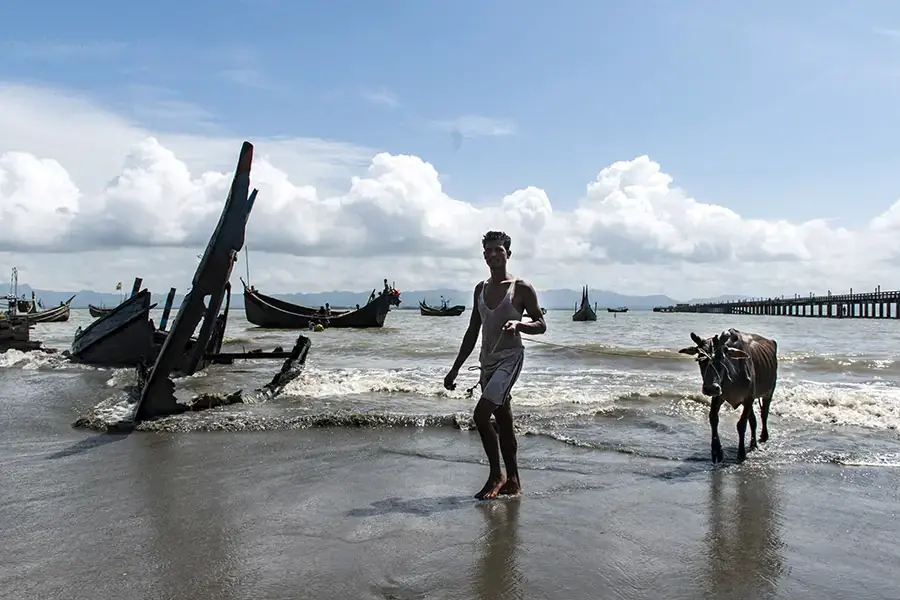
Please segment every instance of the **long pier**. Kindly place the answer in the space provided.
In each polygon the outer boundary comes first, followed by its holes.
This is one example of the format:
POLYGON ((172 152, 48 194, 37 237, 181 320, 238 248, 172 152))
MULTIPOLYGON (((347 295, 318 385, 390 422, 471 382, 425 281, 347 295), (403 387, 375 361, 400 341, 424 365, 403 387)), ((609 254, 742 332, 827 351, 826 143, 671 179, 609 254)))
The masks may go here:
POLYGON ((804 296, 746 299, 736 301, 700 303, 694 304, 682 303, 671 306, 661 306, 653 308, 653 312, 672 313, 699 313, 761 315, 830 318, 900 319, 900 291, 881 291, 880 286, 874 292, 854 293, 851 289, 849 294, 831 294, 816 296, 812 295, 804 296))

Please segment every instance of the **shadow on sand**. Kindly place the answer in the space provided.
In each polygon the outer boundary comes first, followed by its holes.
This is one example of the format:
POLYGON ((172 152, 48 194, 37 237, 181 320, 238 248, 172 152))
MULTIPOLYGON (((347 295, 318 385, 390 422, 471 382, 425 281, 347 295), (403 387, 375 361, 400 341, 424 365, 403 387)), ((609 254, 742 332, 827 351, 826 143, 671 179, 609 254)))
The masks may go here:
POLYGON ((468 496, 444 496, 442 497, 430 497, 404 500, 398 497, 393 497, 371 503, 369 508, 352 509, 347 512, 347 516, 360 517, 379 516, 389 514, 410 514, 422 516, 426 516, 436 513, 459 509, 479 502, 472 497, 468 496))
POLYGON ((47 460, 53 460, 67 457, 82 453, 95 448, 127 438, 131 434, 130 433, 105 433, 88 437, 83 439, 69 447, 53 453, 46 457, 47 460))

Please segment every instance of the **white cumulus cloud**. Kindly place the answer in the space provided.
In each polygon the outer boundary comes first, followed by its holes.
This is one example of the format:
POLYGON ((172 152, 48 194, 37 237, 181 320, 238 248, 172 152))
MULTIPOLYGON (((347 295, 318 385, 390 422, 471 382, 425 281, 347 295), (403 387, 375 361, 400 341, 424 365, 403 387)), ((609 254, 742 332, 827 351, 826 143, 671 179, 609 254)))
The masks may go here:
MULTIPOLYGON (((849 229, 821 220, 794 222, 745 218, 735 210, 692 198, 647 155, 603 166, 571 210, 558 209, 545 191, 528 184, 526 172, 521 187, 485 206, 447 195, 435 166, 418 156, 390 154, 344 144, 306 139, 252 140, 256 145, 251 184, 260 191, 248 228, 254 282, 271 292, 370 288, 386 276, 405 289, 443 285, 461 288, 484 276, 478 241, 487 229, 503 229, 513 237, 513 269, 545 288, 590 285, 630 293, 667 293, 679 298, 732 292, 766 294, 819 291, 828 286, 864 288, 887 282, 899 244, 900 202, 859 229, 849 229)), ((185 286, 220 213, 231 179, 240 140, 224 137, 200 137, 148 131, 81 98, 20 86, 0 86, 0 269, 18 266, 25 282, 48 288, 94 288, 136 276, 161 279, 156 287, 185 286), (38 120, 32 131, 20 124, 26 119, 38 120)))

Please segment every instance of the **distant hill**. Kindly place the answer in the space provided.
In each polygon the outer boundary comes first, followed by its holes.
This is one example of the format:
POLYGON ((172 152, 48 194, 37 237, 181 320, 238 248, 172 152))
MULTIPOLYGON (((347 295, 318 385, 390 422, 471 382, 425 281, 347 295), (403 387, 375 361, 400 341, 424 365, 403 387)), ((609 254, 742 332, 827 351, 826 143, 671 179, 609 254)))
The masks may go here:
MULTIPOLYGON (((371 289, 363 291, 334 291, 314 293, 270 294, 275 297, 289 302, 316 307, 329 303, 333 307, 350 307, 364 304, 371 293, 371 289)), ((668 306, 682 301, 663 295, 632 296, 593 288, 590 292, 591 303, 596 303, 599 308, 627 306, 630 310, 648 310, 656 306, 668 306)), ((42 300, 45 307, 55 306, 76 294, 72 308, 85 308, 90 304, 109 307, 119 304, 123 295, 116 293, 106 293, 89 290, 61 291, 34 289, 36 297, 42 300)), ((417 309, 419 300, 423 300, 432 305, 438 305, 441 295, 451 303, 472 306, 471 290, 445 289, 401 290, 401 309, 417 309)), ((580 300, 581 290, 563 289, 538 290, 542 306, 548 309, 573 309, 580 300)), ((240 285, 233 287, 232 306, 243 309, 244 304, 240 285)), ((162 307, 168 290, 152 290, 153 301, 162 307)), ((31 298, 31 286, 19 284, 19 295, 31 298)), ((179 307, 184 294, 177 294, 174 305, 179 307)), ((717 301, 746 296, 721 296, 717 301)), ((130 292, 130 286, 126 286, 125 293, 130 292)))

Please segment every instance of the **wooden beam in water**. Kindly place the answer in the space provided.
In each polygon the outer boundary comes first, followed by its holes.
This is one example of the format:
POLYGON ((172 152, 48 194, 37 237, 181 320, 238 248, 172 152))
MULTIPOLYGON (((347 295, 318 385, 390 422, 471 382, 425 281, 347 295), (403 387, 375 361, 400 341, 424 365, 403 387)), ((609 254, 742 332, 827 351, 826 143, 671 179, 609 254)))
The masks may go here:
POLYGON ((161 331, 165 331, 175 298, 176 292, 176 288, 172 287, 169 291, 166 300, 162 316, 160 320, 159 329, 161 331))
POLYGON ((232 353, 227 353, 208 354, 204 356, 213 363, 222 364, 230 364, 235 360, 254 360, 277 359, 282 359, 291 358, 292 352, 283 350, 263 351, 256 351, 232 353))
POLYGON ((222 213, 193 277, 191 290, 186 294, 151 371, 141 378, 142 386, 134 417, 136 421, 177 413, 180 409, 173 395, 174 387, 169 377, 176 366, 186 375, 192 374, 206 354, 217 316, 223 300, 237 254, 244 244, 246 223, 249 217, 250 168, 252 163, 253 147, 249 142, 243 142, 236 170, 222 213), (186 355, 187 346, 197 326, 203 321, 192 352, 186 355))

